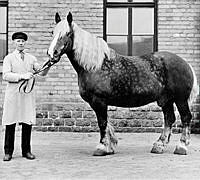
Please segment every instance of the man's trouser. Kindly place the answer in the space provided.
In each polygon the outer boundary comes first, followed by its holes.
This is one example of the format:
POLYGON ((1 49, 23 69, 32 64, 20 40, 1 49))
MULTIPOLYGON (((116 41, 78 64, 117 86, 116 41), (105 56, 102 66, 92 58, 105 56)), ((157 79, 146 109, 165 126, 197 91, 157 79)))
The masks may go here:
MULTIPOLYGON (((5 154, 9 154, 12 155, 14 150, 15 133, 15 128, 16 124, 11 124, 13 125, 6 125, 5 136, 4 148, 5 154)), ((31 147, 30 143, 31 139, 31 135, 32 125, 24 124, 26 123, 21 123, 22 127, 21 144, 22 151, 22 155, 28 153, 26 152, 31 152, 31 147)))

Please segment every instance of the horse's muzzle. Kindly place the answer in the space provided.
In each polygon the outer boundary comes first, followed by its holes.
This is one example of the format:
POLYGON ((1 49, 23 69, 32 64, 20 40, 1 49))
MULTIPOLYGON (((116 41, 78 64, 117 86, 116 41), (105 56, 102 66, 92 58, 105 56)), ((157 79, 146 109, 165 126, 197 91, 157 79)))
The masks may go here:
POLYGON ((55 55, 52 57, 51 56, 48 52, 47 50, 47 56, 48 54, 49 58, 48 62, 56 63, 60 60, 60 56, 58 55, 53 54, 55 55))
POLYGON ((50 62, 56 63, 60 60, 60 56, 54 56, 54 57, 50 59, 50 62))

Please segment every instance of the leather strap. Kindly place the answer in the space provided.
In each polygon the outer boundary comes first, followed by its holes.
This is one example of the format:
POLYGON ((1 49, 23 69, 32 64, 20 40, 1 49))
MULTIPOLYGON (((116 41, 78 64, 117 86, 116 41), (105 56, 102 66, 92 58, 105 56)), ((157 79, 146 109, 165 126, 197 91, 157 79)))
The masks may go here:
MULTIPOLYGON (((26 93, 26 94, 31 92, 32 91, 35 84, 35 77, 33 77, 33 79, 30 90, 27 91, 27 87, 28 87, 29 80, 23 80, 23 81, 20 86, 19 89, 19 91, 20 93, 22 88, 23 90, 23 92, 26 93)), ((51 60, 48 61, 44 64, 42 68, 37 71, 34 72, 33 75, 36 75, 50 67, 54 65, 56 62, 51 62, 51 60)))
POLYGON ((22 88, 23 90, 23 92, 26 93, 26 94, 31 92, 32 91, 35 84, 35 77, 33 77, 33 81, 32 82, 31 87, 27 92, 28 83, 29 85, 29 80, 24 80, 21 84, 19 88, 19 91, 20 93, 22 88))

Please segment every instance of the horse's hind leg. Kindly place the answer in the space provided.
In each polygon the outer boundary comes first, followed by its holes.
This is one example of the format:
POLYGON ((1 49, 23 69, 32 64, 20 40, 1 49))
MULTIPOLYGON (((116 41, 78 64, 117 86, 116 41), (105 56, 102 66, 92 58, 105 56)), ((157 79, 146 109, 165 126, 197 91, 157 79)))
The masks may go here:
POLYGON ((101 101, 96 99, 93 103, 90 104, 96 114, 98 122, 98 125, 100 129, 100 143, 96 148, 96 149, 93 154, 95 156, 102 156, 112 154, 114 154, 116 147, 117 143, 117 139, 114 134, 114 130, 112 126, 111 125, 107 123, 107 105, 102 102, 101 101))
POLYGON ((175 121, 175 116, 174 111, 173 102, 169 102, 171 103, 167 103, 163 108, 162 106, 162 110, 164 115, 164 128, 162 133, 161 134, 161 135, 157 141, 153 144, 153 149, 152 147, 151 153, 155 153, 159 154, 163 153, 166 148, 167 144, 168 144, 170 139, 172 126, 175 121))
POLYGON ((182 129, 182 134, 180 140, 180 144, 176 146, 176 148, 174 152, 174 154, 186 155, 187 153, 187 146, 189 145, 190 141, 190 125, 192 117, 192 115, 190 111, 189 106, 187 101, 178 101, 180 102, 176 102, 177 107, 181 117, 182 125, 183 126, 182 129))

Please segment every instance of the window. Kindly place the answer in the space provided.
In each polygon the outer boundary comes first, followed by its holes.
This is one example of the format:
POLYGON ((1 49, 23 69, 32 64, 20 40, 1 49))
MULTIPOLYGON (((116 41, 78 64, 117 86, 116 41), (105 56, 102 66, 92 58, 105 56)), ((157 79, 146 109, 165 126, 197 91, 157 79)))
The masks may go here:
POLYGON ((152 52, 157 50, 157 0, 104 0, 104 38, 107 42, 110 47, 114 49, 119 53, 125 55, 141 55, 152 52))
POLYGON ((6 55, 8 51, 8 40, 7 42, 8 38, 8 30, 7 26, 8 22, 8 1, 6 0, 2 1, 0 0, 0 18, 1 16, 0 25, 0 63, 2 63, 4 58, 6 55))

